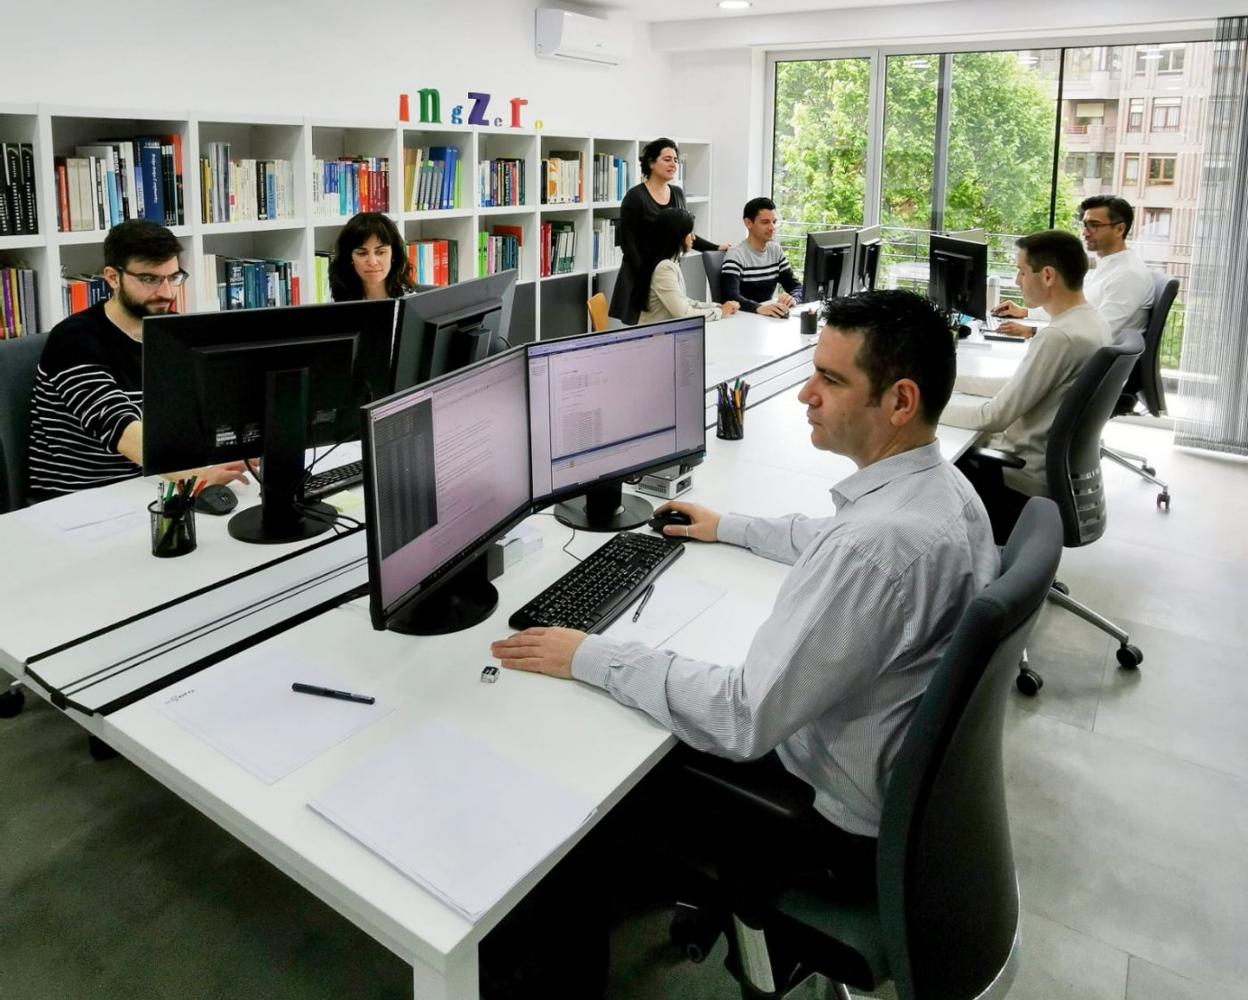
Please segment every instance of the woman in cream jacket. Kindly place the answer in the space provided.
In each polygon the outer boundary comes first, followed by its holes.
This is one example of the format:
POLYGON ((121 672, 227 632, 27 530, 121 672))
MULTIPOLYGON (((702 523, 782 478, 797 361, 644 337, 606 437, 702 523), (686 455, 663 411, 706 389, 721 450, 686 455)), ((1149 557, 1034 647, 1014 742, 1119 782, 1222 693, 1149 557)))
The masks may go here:
POLYGON ((689 212, 678 209, 668 209, 659 213, 656 222, 655 252, 659 258, 654 262, 646 308, 640 313, 639 322, 646 323, 698 315, 706 316, 709 321, 734 314, 740 308, 737 302, 717 303, 694 300, 688 296, 679 262, 681 256, 692 248, 694 221, 689 212))

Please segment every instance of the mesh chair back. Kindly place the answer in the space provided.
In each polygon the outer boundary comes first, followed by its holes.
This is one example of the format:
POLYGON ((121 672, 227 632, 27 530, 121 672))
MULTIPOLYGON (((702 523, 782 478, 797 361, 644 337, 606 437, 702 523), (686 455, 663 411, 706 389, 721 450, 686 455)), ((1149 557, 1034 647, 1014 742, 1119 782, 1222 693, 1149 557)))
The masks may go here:
POLYGON ((974 598, 963 615, 921 701, 892 768, 882 819, 878 852, 879 905, 890 968, 901 1000, 955 1000, 979 996, 1006 967, 1018 929, 1019 903, 1006 809, 1001 742, 1006 700, 1027 638, 1055 575, 1062 550, 1061 520, 1055 505, 1045 497, 1029 500, 1002 553, 1002 575, 974 598))
POLYGON ((721 273, 725 253, 721 251, 703 251, 701 256, 708 284, 708 293, 712 302, 722 303, 722 292, 721 273))
POLYGON ((0 478, 0 511, 10 511, 25 506, 27 487, 27 464, 29 420, 36 370, 45 341, 43 335, 29 335, 18 338, 0 341, 0 459, 3 474, 0 478))
POLYGON ((1154 304, 1144 336, 1144 351, 1134 370, 1139 379, 1138 396, 1151 415, 1158 416, 1166 412, 1164 389, 1161 376, 1160 357, 1160 344, 1171 308, 1180 286, 1179 279, 1162 273, 1154 273, 1154 304))
POLYGON ((1096 540, 1103 534, 1106 526, 1106 510, 1100 464, 1101 436, 1127 378, 1143 351, 1143 341, 1138 331, 1122 331, 1115 343, 1097 350, 1068 389, 1056 414, 1047 440, 1045 460, 1048 494, 1058 505, 1064 528, 1064 545, 1078 547, 1096 540))

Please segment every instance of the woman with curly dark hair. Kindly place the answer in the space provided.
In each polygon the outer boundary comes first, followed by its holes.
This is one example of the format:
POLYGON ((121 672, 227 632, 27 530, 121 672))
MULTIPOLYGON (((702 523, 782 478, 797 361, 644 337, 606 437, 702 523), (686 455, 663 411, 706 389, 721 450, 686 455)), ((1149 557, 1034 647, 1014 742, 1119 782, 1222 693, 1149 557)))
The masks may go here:
POLYGON ((396 298, 415 290, 404 241, 395 223, 383 213, 362 211, 348 221, 339 234, 329 269, 331 298, 336 302, 366 299, 396 298))

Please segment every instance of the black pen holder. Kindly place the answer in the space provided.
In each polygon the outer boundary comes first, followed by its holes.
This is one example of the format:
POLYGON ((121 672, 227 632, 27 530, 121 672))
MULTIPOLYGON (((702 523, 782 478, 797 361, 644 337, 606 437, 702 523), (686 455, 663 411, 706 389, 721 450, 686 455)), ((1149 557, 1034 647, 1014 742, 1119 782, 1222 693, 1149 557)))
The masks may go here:
POLYGON ((804 310, 800 315, 800 331, 802 336, 814 336, 817 332, 817 311, 813 309, 804 310))
POLYGON ((160 558, 180 556, 194 551, 197 546, 194 503, 183 503, 178 499, 165 504, 157 500, 148 505, 151 529, 151 547, 153 555, 160 558))
POLYGON ((744 435, 744 408, 726 403, 718 403, 717 408, 716 436, 721 439, 732 440, 742 439, 744 435))

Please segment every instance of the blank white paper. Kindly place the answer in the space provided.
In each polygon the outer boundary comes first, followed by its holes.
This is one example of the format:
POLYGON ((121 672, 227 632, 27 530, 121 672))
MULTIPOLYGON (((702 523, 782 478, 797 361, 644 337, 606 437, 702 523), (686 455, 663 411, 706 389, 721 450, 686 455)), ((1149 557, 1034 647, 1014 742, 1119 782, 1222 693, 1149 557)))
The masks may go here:
POLYGON ((640 598, 618 619, 603 633, 614 639, 636 641, 652 647, 660 647, 675 634, 723 597, 726 589, 686 575, 673 569, 659 576, 655 583, 655 590, 636 624, 631 620, 640 602, 640 598))
POLYGON ((311 667, 279 652, 266 651, 262 645, 198 673, 160 695, 160 711, 267 784, 275 782, 394 710, 379 703, 371 705, 294 692, 290 685, 296 681, 339 690, 354 690, 353 686, 324 667, 311 667))
POLYGON ((594 813, 593 803, 550 782, 446 723, 431 722, 420 725, 355 768, 308 805, 472 922, 476 920, 567 839, 594 813))

